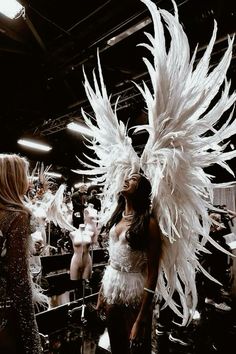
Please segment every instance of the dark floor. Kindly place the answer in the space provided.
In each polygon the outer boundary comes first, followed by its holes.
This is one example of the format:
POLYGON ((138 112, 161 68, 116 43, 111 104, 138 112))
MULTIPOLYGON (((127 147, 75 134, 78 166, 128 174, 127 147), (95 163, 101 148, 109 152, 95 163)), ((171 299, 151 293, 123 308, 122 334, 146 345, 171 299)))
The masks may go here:
POLYGON ((154 346, 154 353, 163 354, 168 354, 170 353, 179 354, 183 353, 188 354, 207 354, 214 353, 231 354, 235 353, 236 320, 234 305, 231 303, 232 309, 231 311, 216 310, 212 305, 207 305, 199 312, 200 318, 193 320, 189 326, 185 328, 173 326, 165 331, 165 328, 158 328, 157 331, 156 342, 154 346))
MULTIPOLYGON (((199 315, 191 323, 188 327, 180 327, 170 323, 160 327, 159 325, 154 329, 153 344, 153 354, 209 354, 214 353, 231 354, 235 353, 236 323, 236 310, 235 301, 231 299, 230 303, 231 311, 217 310, 211 305, 206 304, 194 315, 199 315)), ((109 340, 105 326, 101 323, 96 322, 92 315, 88 313, 87 319, 82 326, 79 317, 80 315, 78 311, 77 318, 76 315, 70 323, 64 328, 49 335, 49 342, 45 349, 45 353, 52 354, 109 354, 109 340)))

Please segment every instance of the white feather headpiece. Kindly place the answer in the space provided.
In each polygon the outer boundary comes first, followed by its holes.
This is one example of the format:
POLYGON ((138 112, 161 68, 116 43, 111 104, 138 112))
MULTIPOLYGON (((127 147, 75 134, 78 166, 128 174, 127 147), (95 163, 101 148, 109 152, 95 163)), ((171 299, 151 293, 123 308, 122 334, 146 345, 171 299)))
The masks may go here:
POLYGON ((103 79, 99 57, 98 58, 99 79, 93 74, 94 90, 90 85, 85 74, 85 91, 95 114, 96 121, 92 119, 82 111, 86 123, 93 133, 93 139, 89 148, 98 156, 86 165, 88 170, 77 170, 78 173, 96 176, 95 180, 104 183, 104 199, 102 212, 108 219, 113 211, 111 206, 122 185, 124 178, 128 173, 142 169, 152 185, 152 201, 153 213, 159 224, 163 237, 163 249, 157 287, 157 293, 163 297, 168 305, 183 319, 182 324, 186 324, 189 319, 189 306, 187 300, 191 299, 191 308, 195 309, 197 302, 197 294, 195 282, 195 272, 199 269, 211 278, 198 262, 198 252, 205 251, 204 245, 208 240, 218 248, 222 249, 209 235, 210 222, 208 210, 212 203, 213 187, 209 176, 204 172, 204 168, 213 164, 217 164, 235 175, 226 162, 236 156, 236 151, 224 152, 226 146, 223 141, 236 133, 236 120, 232 120, 233 110, 226 122, 217 131, 216 124, 224 113, 232 107, 236 99, 236 93, 229 94, 230 84, 226 77, 232 54, 233 38, 228 38, 228 48, 216 68, 210 69, 211 54, 216 37, 217 26, 215 21, 212 37, 200 61, 194 66, 197 49, 191 58, 188 39, 179 21, 176 3, 173 2, 175 12, 174 16, 165 10, 157 9, 156 5, 149 0, 141 0, 148 8, 153 19, 154 35, 145 33, 150 43, 143 45, 152 53, 153 65, 144 57, 153 88, 149 89, 145 83, 139 88, 147 105, 148 117, 148 124, 136 127, 136 131, 145 129, 150 134, 140 159, 134 150, 124 124, 117 119, 116 107, 112 110, 103 79), (179 294, 183 310, 181 311, 171 297, 176 290, 179 294), (169 31, 171 41, 168 50, 166 46, 164 27, 169 31), (212 105, 212 101, 223 86, 221 96, 216 103, 212 105), (203 237, 199 242, 199 235, 203 237))

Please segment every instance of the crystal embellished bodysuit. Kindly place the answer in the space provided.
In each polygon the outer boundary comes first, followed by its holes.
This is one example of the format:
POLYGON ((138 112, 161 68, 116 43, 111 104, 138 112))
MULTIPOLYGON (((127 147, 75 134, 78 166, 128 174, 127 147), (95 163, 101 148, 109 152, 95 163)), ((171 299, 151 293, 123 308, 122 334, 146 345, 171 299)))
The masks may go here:
POLYGON ((145 251, 134 250, 130 247, 126 239, 124 230, 118 237, 113 225, 109 235, 109 254, 110 258, 109 263, 105 271, 102 282, 103 294, 108 304, 121 304, 135 306, 139 305, 141 303, 147 266, 147 257, 145 251))
MULTIPOLYGON (((29 245, 30 229, 29 216, 27 213, 18 211, 6 211, 0 210, 0 336, 2 331, 7 330, 10 326, 14 332, 14 336, 19 345, 17 348, 17 353, 32 354, 38 354, 42 353, 41 344, 37 326, 34 314, 31 283, 29 269, 29 245)), ((0 352, 1 350, 1 343, 0 344, 0 352)))

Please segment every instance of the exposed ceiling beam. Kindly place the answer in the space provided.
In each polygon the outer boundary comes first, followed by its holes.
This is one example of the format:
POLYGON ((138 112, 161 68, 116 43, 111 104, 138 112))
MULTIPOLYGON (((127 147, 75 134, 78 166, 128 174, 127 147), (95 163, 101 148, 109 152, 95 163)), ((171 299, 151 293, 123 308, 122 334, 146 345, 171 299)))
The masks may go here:
POLYGON ((2 44, 0 47, 0 53, 10 53, 22 55, 28 55, 26 56, 30 55, 29 51, 22 49, 14 48, 9 46, 5 46, 5 48, 2 44))
POLYGON ((44 52, 46 52, 46 47, 39 34, 29 17, 26 13, 26 11, 22 16, 24 20, 27 25, 31 31, 34 37, 44 52))
POLYGON ((0 14, 0 33, 4 35, 10 39, 14 41, 18 42, 25 45, 28 45, 27 40, 23 38, 23 36, 18 32, 10 27, 10 25, 9 20, 4 17, 4 16, 0 14))

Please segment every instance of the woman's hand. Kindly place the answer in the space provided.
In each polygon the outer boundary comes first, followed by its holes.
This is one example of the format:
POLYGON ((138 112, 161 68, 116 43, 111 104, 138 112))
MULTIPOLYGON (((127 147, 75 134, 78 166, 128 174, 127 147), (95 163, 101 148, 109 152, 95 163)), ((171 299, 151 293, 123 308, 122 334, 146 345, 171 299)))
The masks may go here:
POLYGON ((100 318, 103 322, 106 321, 106 303, 102 293, 102 290, 100 289, 98 296, 97 304, 95 309, 97 310, 97 313, 100 318))
POLYGON ((140 350, 144 344, 145 330, 145 322, 142 322, 138 320, 136 320, 131 330, 130 337, 130 348, 132 352, 132 353, 140 350))
POLYGON ((130 340, 135 341, 139 341, 143 339, 145 332, 145 322, 142 322, 138 320, 136 320, 131 330, 130 336, 130 340))

